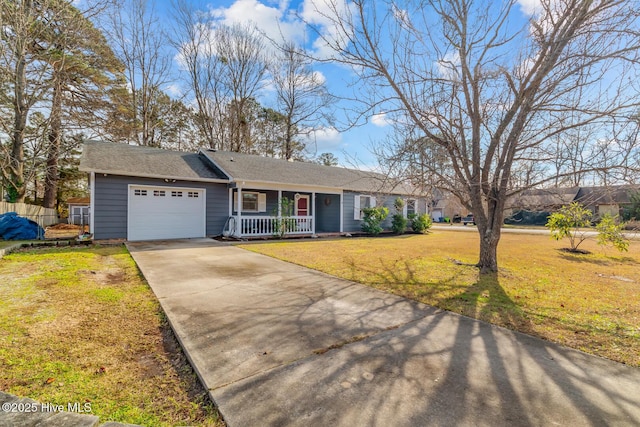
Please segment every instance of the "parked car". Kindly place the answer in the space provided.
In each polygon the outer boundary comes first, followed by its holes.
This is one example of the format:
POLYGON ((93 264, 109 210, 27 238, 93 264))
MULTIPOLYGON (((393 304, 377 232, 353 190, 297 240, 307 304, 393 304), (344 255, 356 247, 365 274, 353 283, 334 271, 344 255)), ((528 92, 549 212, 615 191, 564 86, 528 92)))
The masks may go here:
POLYGON ((466 226, 468 224, 476 225, 475 224, 474 215, 472 214, 470 214, 462 218, 461 222, 466 226))

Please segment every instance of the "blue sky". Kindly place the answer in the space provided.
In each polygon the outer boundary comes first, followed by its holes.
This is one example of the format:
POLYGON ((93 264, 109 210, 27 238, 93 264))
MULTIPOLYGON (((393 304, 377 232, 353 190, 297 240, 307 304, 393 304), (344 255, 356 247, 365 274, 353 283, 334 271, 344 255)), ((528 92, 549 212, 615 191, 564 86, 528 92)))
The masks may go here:
MULTIPOLYGON (((199 0, 191 2, 201 9, 206 10, 218 21, 225 24, 252 22, 263 32, 273 39, 285 38, 304 46, 317 56, 326 57, 330 54, 313 32, 308 29, 305 22, 311 23, 329 38, 334 30, 331 25, 317 10, 328 7, 325 0, 199 0)), ((383 114, 376 115, 365 118, 366 123, 346 130, 345 124, 348 120, 345 112, 351 105, 345 101, 335 106, 335 114, 340 124, 337 129, 328 128, 316 133, 308 145, 312 155, 327 152, 335 154, 343 166, 351 166, 355 164, 360 168, 374 169, 377 163, 375 157, 371 152, 371 146, 384 139, 391 129, 383 114)), ((355 96, 349 86, 355 77, 351 71, 340 65, 323 64, 316 67, 323 75, 330 91, 336 95, 355 96)), ((148 0, 154 4, 157 13, 170 21, 171 0, 148 0)), ((535 14, 540 0, 518 0, 524 18, 535 14)), ((332 0, 340 7, 345 7, 349 0, 332 0)), ((261 103, 268 106, 269 93, 264 93, 261 103)), ((176 94, 181 90, 176 87, 176 94)))
MULTIPOLYGON (((212 1, 202 0, 196 3, 199 8, 205 9, 220 22, 227 24, 238 22, 251 22, 273 39, 283 36, 302 45, 319 55, 327 55, 321 44, 313 37, 313 32, 307 29, 304 21, 310 22, 327 32, 331 31, 312 5, 310 0, 220 0, 212 1)), ((372 142, 382 139, 390 127, 385 122, 382 115, 369 118, 368 123, 346 130, 347 119, 343 110, 350 106, 343 102, 335 105, 335 114, 338 119, 337 128, 327 128, 316 133, 307 144, 311 155, 330 152, 337 156, 341 165, 373 169, 378 164, 370 149, 372 142)), ((326 64, 316 66, 317 71, 321 72, 330 91, 337 95, 344 95, 349 82, 354 78, 353 74, 342 66, 326 64)), ((156 0, 154 4, 155 10, 170 27, 171 0, 156 0)), ((170 91, 177 95, 181 92, 180 83, 176 82, 170 91)), ((264 93, 261 102, 269 107, 269 93, 264 93)))

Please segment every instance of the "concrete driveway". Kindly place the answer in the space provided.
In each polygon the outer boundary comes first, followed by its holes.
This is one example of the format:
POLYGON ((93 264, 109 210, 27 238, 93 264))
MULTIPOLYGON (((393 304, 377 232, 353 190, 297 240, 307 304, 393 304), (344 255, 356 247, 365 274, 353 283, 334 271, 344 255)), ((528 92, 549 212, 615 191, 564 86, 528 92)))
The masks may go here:
POLYGON ((128 243, 129 250, 158 298, 195 369, 229 426, 459 426, 640 425, 640 370, 397 297, 367 287, 207 239, 177 241, 128 243))

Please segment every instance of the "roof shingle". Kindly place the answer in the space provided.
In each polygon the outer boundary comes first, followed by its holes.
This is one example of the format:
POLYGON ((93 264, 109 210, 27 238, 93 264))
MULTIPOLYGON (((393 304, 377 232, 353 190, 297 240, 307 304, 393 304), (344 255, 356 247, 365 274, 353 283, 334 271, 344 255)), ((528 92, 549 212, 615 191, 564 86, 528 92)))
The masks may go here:
POLYGON ((80 164, 80 171, 106 173, 117 175, 145 177, 159 177, 183 180, 205 181, 214 180, 227 180, 227 178, 219 173, 204 160, 199 154, 187 152, 180 152, 161 149, 116 143, 98 142, 85 142, 83 148, 80 164))
POLYGON ((328 166, 311 163, 285 160, 241 153, 222 151, 202 150, 201 152, 226 173, 235 181, 246 181, 313 186, 320 186, 362 192, 374 192, 410 194, 410 189, 392 182, 383 174, 367 171, 328 166))

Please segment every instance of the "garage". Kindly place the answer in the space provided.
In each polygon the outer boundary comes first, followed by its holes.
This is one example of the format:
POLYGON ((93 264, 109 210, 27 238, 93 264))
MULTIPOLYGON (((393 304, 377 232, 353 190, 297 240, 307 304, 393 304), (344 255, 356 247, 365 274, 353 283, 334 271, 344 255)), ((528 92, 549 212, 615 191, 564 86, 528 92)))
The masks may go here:
POLYGON ((205 190, 200 188, 129 185, 127 239, 131 241, 205 237, 206 227, 205 190))

